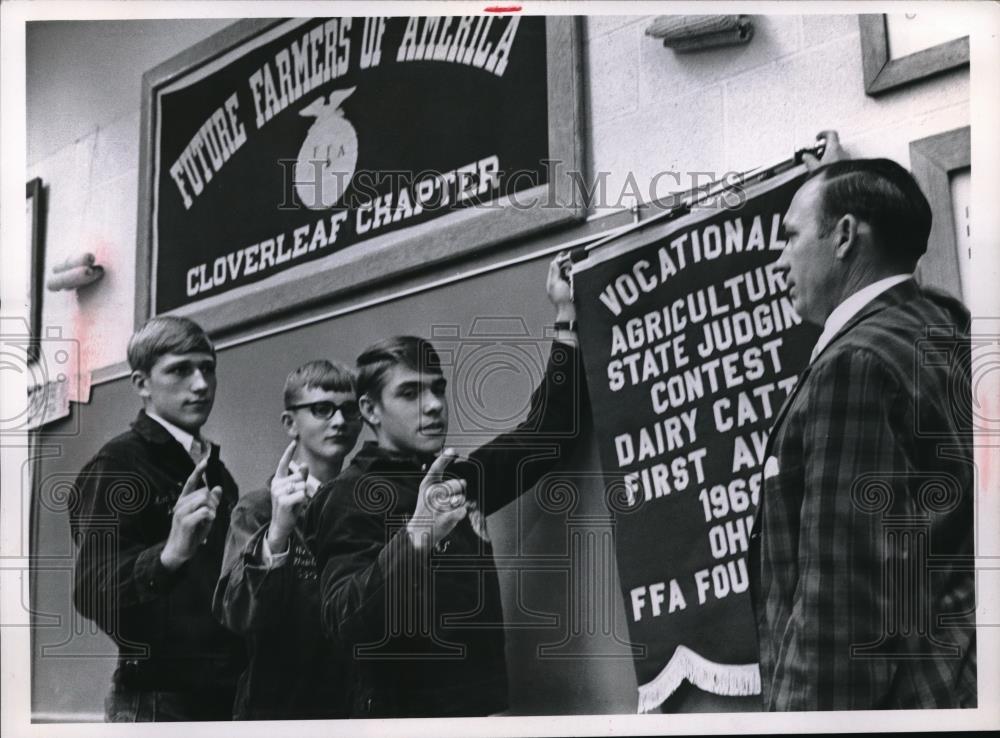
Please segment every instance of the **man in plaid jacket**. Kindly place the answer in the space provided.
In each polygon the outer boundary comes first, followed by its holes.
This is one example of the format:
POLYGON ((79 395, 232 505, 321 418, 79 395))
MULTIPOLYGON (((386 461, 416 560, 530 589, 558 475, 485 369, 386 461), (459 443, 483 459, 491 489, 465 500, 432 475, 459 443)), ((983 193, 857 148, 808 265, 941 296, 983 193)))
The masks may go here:
POLYGON ((969 372, 969 314, 957 300, 922 289, 912 277, 917 261, 926 250, 931 222, 931 208, 911 175, 895 162, 877 159, 834 162, 816 170, 797 193, 784 220, 787 244, 777 264, 786 277, 795 308, 804 319, 824 327, 809 364, 774 421, 766 453, 764 490, 751 543, 752 594, 758 625, 763 700, 766 710, 812 710, 971 707, 977 705, 973 541, 973 478, 969 372))

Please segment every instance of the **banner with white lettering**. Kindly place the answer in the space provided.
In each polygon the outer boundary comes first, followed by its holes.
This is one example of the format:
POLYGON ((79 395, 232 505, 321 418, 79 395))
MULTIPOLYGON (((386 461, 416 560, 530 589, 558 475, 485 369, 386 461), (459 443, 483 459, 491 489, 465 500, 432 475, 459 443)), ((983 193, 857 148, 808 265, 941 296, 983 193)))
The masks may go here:
POLYGON ((819 331, 795 314, 782 274, 772 268, 782 248, 781 220, 804 175, 801 167, 726 196, 677 220, 650 224, 599 248, 574 267, 575 297, 584 359, 603 468, 608 481, 608 504, 615 518, 616 553, 631 641, 645 649, 636 660, 640 712, 654 710, 686 679, 700 688, 723 696, 760 693, 756 631, 749 595, 748 546, 762 482, 763 454, 768 428, 805 364, 819 331))
POLYGON ((375 237, 431 220, 454 210, 493 201, 547 183, 548 138, 545 17, 473 16, 299 19, 285 22, 159 91, 154 99, 152 229, 154 312, 160 313, 232 290, 375 237))

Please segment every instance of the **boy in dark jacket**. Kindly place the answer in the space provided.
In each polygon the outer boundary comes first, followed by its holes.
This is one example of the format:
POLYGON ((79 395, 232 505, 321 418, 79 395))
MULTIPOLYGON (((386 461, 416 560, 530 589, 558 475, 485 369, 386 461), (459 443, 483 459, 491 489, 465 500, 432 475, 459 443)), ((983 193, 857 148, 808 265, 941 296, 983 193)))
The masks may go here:
POLYGON ((575 332, 575 313, 563 255, 551 263, 546 291, 557 310, 555 339, 543 383, 535 391, 527 419, 512 432, 501 435, 459 462, 449 450, 439 457, 448 428, 446 385, 437 353, 427 340, 401 336, 375 344, 359 356, 357 393, 361 410, 378 441, 364 445, 350 465, 307 511, 306 532, 321 571, 322 622, 329 636, 353 658, 357 683, 351 715, 376 717, 483 716, 507 709, 503 619, 499 585, 485 518, 531 486, 569 452, 575 442, 584 390, 575 332))
POLYGON ((128 353, 132 385, 144 404, 130 430, 107 442, 80 472, 70 510, 71 529, 78 547, 73 595, 75 608, 109 635, 119 648, 118 664, 105 706, 107 721, 229 720, 237 677, 244 666, 242 643, 211 617, 211 597, 218 578, 230 512, 238 497, 237 485, 219 459, 219 448, 199 434, 213 407, 216 385, 214 345, 198 325, 185 318, 165 316, 151 319, 129 340, 128 353))
POLYGON ((214 600, 215 616, 231 630, 247 637, 250 661, 239 685, 233 716, 241 720, 346 718, 348 682, 344 668, 323 637, 320 619, 319 581, 314 557, 306 546, 301 527, 301 513, 323 483, 333 481, 360 434, 362 422, 355 395, 353 371, 344 366, 319 359, 293 370, 285 381, 282 423, 291 441, 266 487, 243 495, 233 512, 223 567, 214 600))

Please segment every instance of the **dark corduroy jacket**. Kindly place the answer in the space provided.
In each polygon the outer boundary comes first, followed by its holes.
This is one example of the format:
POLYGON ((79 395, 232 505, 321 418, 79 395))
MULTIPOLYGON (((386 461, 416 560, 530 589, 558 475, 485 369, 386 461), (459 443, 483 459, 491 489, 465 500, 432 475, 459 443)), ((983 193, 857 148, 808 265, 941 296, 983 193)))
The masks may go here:
POLYGON ((219 574, 231 511, 239 496, 235 482, 219 458, 218 447, 213 445, 205 476, 208 485, 220 485, 223 490, 216 518, 207 539, 194 556, 172 573, 159 560, 171 527, 173 505, 195 465, 186 451, 164 427, 141 411, 130 430, 107 442, 77 476, 75 493, 69 504, 71 528, 78 548, 73 596, 75 609, 94 622, 115 641, 120 652, 115 680, 128 688, 161 691, 216 693, 219 700, 230 700, 246 659, 242 641, 219 624, 211 614, 212 597, 219 574))
POLYGON ((483 518, 528 489, 569 453, 577 438, 585 392, 579 354, 576 348, 558 343, 553 346, 545 377, 533 396, 527 419, 513 431, 494 439, 448 470, 467 481, 466 496, 478 508, 432 550, 415 550, 404 527, 415 509, 419 486, 431 460, 394 455, 368 442, 319 502, 308 508, 305 530, 321 572, 322 619, 326 632, 350 655, 358 684, 353 696, 352 715, 376 717, 457 716, 489 715, 507 708, 504 627, 497 571, 483 518))
POLYGON ((343 664, 324 637, 320 620, 319 580, 314 557, 305 543, 300 527, 296 528, 289 540, 288 559, 277 567, 264 567, 262 548, 271 517, 270 484, 264 488, 243 495, 233 512, 222 575, 215 594, 214 609, 217 618, 230 629, 246 637, 249 649, 249 665, 240 680, 234 711, 235 718, 241 720, 286 719, 332 719, 347 717, 349 681, 343 664))

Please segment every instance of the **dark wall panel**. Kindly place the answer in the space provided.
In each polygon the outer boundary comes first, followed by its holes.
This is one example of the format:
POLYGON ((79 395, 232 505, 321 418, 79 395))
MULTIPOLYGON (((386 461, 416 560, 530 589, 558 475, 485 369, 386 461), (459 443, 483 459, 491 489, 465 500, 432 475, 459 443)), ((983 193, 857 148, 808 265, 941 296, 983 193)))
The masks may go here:
MULTIPOLYGON (((452 411, 450 445, 475 446, 486 437, 472 430, 526 407, 532 384, 541 373, 540 361, 508 361, 512 355, 546 357, 549 343, 542 334, 554 315, 544 290, 548 259, 541 259, 220 351, 218 401, 205 433, 222 445, 222 457, 244 491, 264 483, 286 443, 279 423, 281 388, 286 372, 308 359, 326 357, 350 361, 372 340, 395 333, 460 336, 460 344, 450 339, 442 345, 458 346, 449 375, 452 411)), ((607 712, 633 713, 635 706, 635 685, 613 555, 592 438, 588 431, 573 459, 566 459, 549 479, 489 520, 497 555, 509 563, 501 573, 506 621, 511 624, 508 640, 512 711, 520 714, 607 712), (568 480, 569 489, 555 483, 568 480)), ((57 456, 42 462, 36 520, 37 551, 54 555, 34 580, 35 610, 56 615, 49 627, 38 628, 34 646, 33 707, 41 715, 99 714, 113 667, 111 643, 72 613, 69 530, 54 482, 70 478, 104 441, 125 428, 140 407, 126 379, 95 386, 90 404, 74 406, 74 418, 52 432, 78 421, 80 433, 68 438, 51 437, 46 443, 57 456)))

